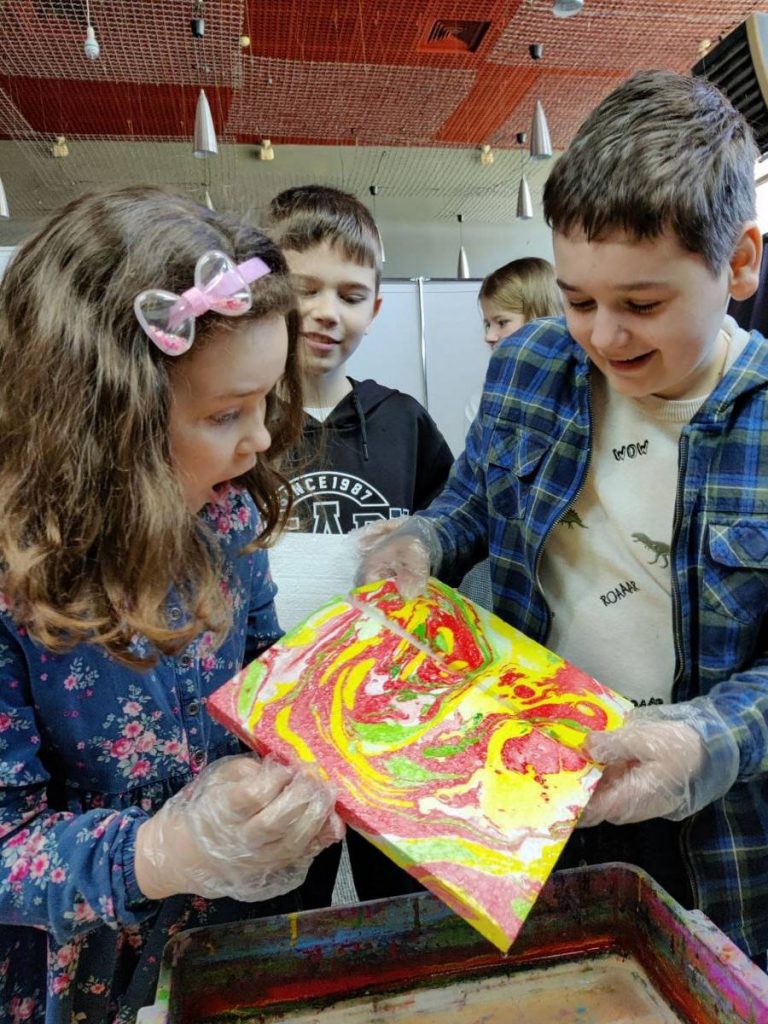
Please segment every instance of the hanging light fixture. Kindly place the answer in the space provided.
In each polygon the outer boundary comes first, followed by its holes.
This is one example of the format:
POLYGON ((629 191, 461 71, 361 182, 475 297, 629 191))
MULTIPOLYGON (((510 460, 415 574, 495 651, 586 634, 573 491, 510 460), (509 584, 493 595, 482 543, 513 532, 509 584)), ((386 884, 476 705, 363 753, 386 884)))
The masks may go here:
POLYGON ((204 204, 210 211, 216 211, 214 206, 208 189, 206 187, 204 194, 204 204))
POLYGON ((204 90, 200 89, 196 110, 193 146, 193 156, 200 158, 205 158, 218 153, 217 141, 210 108, 204 90))
POLYGON ((2 179, 0 179, 0 218, 9 219, 10 217, 10 211, 2 179))
POLYGON ((86 33, 86 37, 84 43, 84 54, 91 60, 97 60, 100 55, 100 46, 95 35, 95 30, 90 21, 89 0, 86 0, 86 20, 87 24, 86 33))
POLYGON ((459 225, 459 235, 460 245, 458 257, 457 274, 457 279, 469 279, 470 275, 467 256, 463 243, 463 215, 459 213, 457 216, 457 221, 459 225))
POLYGON ((517 201, 517 219, 525 220, 532 219, 534 215, 531 194, 527 181, 523 173, 520 179, 517 201))
POLYGON ((517 219, 527 220, 533 218, 533 207, 530 190, 524 173, 525 167, 525 157, 523 148, 527 140, 527 134, 524 132, 517 132, 515 137, 517 144, 521 147, 520 152, 520 166, 519 170, 520 176, 517 199, 517 208, 516 215, 517 219))
POLYGON ((547 159, 553 156, 553 151, 546 116, 541 101, 537 100, 535 105, 531 131, 530 148, 530 156, 535 159, 547 159))
POLYGON ((379 192, 379 186, 374 184, 369 186, 369 192, 372 197, 372 215, 375 223, 378 236, 382 264, 386 263, 386 258, 383 241, 377 219, 376 208, 376 197, 379 192))
POLYGON ((584 5, 584 0, 554 0, 552 8, 552 13, 555 17, 562 18, 567 18, 580 13, 584 5))
POLYGON ((193 5, 192 16, 189 23, 190 30, 194 38, 203 38, 205 34, 204 5, 204 0, 193 0, 193 5))

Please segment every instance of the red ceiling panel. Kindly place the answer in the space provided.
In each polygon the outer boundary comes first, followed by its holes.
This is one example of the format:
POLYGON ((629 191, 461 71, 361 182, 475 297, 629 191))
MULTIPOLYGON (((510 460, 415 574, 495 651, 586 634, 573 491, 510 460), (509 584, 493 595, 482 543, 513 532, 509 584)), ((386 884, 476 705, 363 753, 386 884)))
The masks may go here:
POLYGON ((260 56, 290 60, 371 64, 401 64, 449 67, 461 69, 477 67, 523 0, 427 0, 418 4, 408 0, 382 0, 375 2, 360 0, 321 0, 310 5, 303 0, 252 0, 246 5, 245 24, 260 56), (469 54, 425 51, 419 46, 430 26, 437 20, 481 20, 490 22, 490 26, 477 53, 469 54))
MULTIPOLYGON (((0 86, 12 100, 18 111, 36 131, 56 135, 182 139, 192 136, 198 91, 195 87, 123 83, 116 87, 114 83, 36 78, 0 75, 0 86)), ((206 92, 216 126, 224 125, 232 98, 232 89, 208 88, 206 92)))
POLYGON ((356 65, 256 60, 247 63, 244 72, 243 87, 235 94, 227 127, 243 142, 265 134, 274 140, 317 139, 328 141, 419 145, 432 143, 441 126, 472 88, 475 76, 468 71, 396 66, 370 66, 363 71, 356 65))
POLYGON ((539 77, 534 66, 517 70, 513 74, 509 68, 486 67, 478 77, 472 90, 456 108, 437 134, 436 139, 442 144, 471 143, 480 144, 486 142, 519 104, 530 88, 539 77))

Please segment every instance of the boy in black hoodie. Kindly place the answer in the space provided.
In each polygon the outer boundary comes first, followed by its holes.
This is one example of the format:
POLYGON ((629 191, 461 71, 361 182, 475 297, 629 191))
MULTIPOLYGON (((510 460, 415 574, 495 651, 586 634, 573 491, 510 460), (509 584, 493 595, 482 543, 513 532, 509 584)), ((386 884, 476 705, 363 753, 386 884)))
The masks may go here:
POLYGON ((272 200, 268 226, 283 249, 294 277, 299 301, 305 409, 304 443, 291 476, 295 513, 292 528, 314 533, 346 533, 376 520, 400 518, 427 507, 444 486, 452 461, 450 450, 429 414, 414 398, 370 380, 358 382, 347 376, 345 363, 357 349, 380 307, 381 242, 378 230, 367 208, 353 195, 325 186, 311 185, 287 189, 272 200))
MULTIPOLYGON (((283 249, 294 278, 301 321, 300 336, 305 414, 303 443, 289 474, 294 501, 293 529, 314 533, 344 534, 374 521, 400 518, 427 507, 443 487, 453 460, 449 447, 429 414, 414 398, 370 380, 358 382, 346 375, 346 362, 356 350, 380 308, 381 242, 378 229, 367 208, 353 195, 329 187, 310 185, 288 189, 272 199, 267 227, 283 249)), ((361 900, 417 891, 421 886, 351 829, 347 834, 353 877, 361 900)), ((306 908, 330 904, 341 848, 339 843, 316 858, 301 892, 306 908)))

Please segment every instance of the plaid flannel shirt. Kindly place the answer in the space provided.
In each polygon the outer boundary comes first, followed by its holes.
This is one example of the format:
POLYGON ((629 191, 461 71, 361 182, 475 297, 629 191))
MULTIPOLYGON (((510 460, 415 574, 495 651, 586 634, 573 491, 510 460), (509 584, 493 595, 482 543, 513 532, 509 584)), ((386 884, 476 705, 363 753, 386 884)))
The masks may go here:
MULTIPOLYGON (((754 955, 768 947, 768 577, 768 343, 754 331, 745 349, 680 436, 678 487, 671 554, 673 632, 677 659, 673 700, 684 703, 705 696, 714 701, 724 724, 720 737, 712 732, 706 737, 717 758, 718 742, 727 728, 739 744, 740 764, 738 779, 727 795, 686 820, 681 833, 684 858, 698 906, 741 947, 754 955)), ((572 504, 585 480, 591 452, 590 363, 560 318, 536 321, 499 346, 491 360, 480 410, 443 493, 425 513, 437 527, 443 550, 440 576, 455 584, 473 563, 489 554, 495 612, 538 642, 546 642, 551 617, 537 582, 538 563, 548 534, 572 504)), ((637 501, 654 500, 652 495, 637 495, 637 501)))

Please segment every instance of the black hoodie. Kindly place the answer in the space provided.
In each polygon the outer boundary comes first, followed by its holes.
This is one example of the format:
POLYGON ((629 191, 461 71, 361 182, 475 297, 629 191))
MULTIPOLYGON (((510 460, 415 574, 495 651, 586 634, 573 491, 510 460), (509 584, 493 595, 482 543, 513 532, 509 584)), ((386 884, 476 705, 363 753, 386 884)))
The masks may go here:
POLYGON ((443 488, 453 460, 450 449, 428 412, 412 397, 369 380, 358 382, 349 378, 353 390, 340 401, 322 424, 309 415, 305 417, 303 449, 297 454, 298 468, 290 474, 294 501, 291 528, 314 533, 346 533, 370 522, 405 516, 426 507, 443 488))

